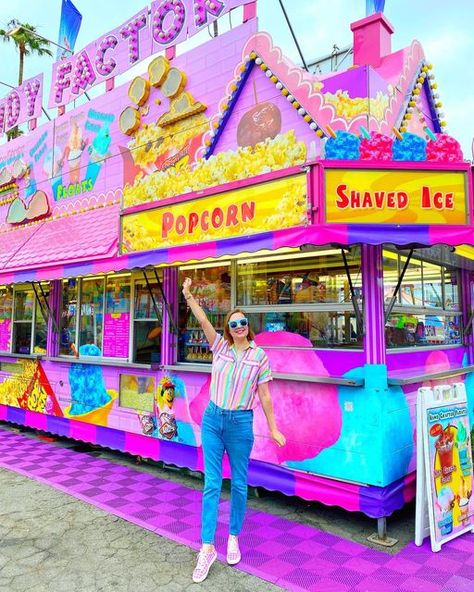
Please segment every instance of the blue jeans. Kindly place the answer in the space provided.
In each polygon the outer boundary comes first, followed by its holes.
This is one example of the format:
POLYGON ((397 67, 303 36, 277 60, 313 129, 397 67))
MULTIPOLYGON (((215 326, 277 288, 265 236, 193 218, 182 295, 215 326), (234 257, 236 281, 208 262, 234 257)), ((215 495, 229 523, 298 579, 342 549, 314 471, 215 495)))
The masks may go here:
POLYGON ((202 506, 202 544, 213 544, 217 523, 218 507, 222 483, 222 465, 224 450, 228 454, 231 470, 231 493, 230 534, 238 536, 241 530, 247 503, 247 480, 249 459, 254 440, 253 427, 253 411, 236 411, 223 409, 210 402, 204 413, 202 424, 202 443, 204 458, 204 486, 202 506))

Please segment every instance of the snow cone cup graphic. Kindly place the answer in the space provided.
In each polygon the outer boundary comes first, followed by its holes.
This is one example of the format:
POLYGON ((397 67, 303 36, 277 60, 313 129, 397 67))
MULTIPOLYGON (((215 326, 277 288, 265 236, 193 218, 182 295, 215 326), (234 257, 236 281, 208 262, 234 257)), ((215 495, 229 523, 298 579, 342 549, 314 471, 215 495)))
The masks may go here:
POLYGON ((108 402, 99 407, 85 413, 71 414, 72 405, 65 409, 65 416, 69 418, 97 425, 106 426, 108 425, 108 417, 115 401, 118 397, 118 392, 111 389, 107 391, 110 398, 108 402))

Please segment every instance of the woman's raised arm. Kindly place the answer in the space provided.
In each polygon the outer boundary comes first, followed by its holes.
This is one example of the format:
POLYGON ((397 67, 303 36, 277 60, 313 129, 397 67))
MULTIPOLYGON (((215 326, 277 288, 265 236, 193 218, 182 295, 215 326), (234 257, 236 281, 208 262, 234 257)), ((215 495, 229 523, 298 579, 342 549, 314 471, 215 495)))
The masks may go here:
POLYGON ((205 312, 190 292, 190 288, 192 284, 192 280, 188 277, 184 279, 182 292, 187 303, 203 330, 210 347, 212 347, 218 334, 208 319, 205 312))

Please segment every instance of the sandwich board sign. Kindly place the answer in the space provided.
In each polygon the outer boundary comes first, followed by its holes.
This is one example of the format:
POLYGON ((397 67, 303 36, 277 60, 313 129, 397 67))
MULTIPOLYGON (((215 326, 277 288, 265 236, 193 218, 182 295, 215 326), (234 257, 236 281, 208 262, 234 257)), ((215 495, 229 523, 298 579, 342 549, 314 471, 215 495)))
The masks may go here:
POLYGON ((427 535, 431 537, 431 548, 433 552, 440 551, 443 544, 467 532, 474 532, 473 468, 470 435, 469 414, 465 386, 462 382, 451 385, 438 385, 434 387, 423 387, 418 390, 417 419, 417 480, 415 542, 419 547, 427 535))

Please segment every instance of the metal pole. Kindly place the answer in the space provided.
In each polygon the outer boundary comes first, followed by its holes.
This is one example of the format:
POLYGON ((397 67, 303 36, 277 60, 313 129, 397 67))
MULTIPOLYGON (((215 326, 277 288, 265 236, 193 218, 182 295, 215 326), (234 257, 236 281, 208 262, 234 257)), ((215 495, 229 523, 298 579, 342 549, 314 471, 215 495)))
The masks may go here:
POLYGON ((283 0, 279 0, 279 3, 281 7, 287 23, 294 41, 298 51, 305 70, 309 73, 309 70, 304 58, 300 47, 287 14, 285 8, 283 4, 283 0))

